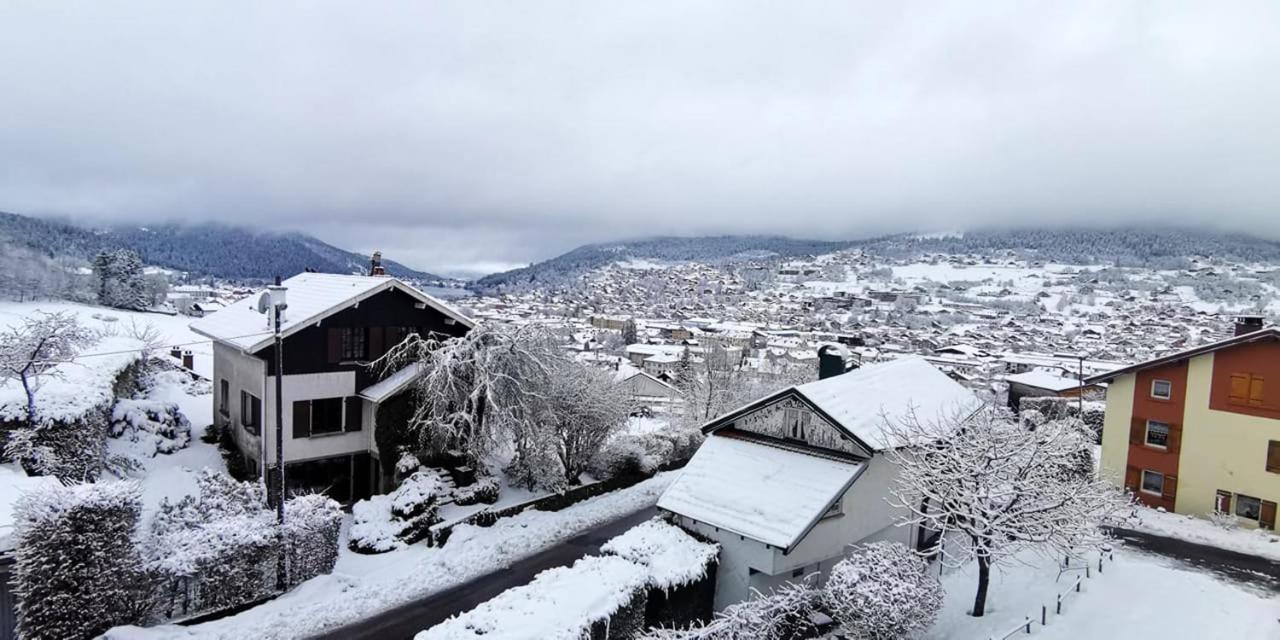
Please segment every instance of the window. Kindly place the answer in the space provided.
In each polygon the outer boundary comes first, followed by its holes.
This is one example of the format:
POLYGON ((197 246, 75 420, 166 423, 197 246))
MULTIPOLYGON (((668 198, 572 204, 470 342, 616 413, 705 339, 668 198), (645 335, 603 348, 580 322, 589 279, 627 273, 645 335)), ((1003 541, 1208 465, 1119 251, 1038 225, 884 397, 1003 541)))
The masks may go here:
POLYGON ((1156 421, 1147 421, 1147 425, 1145 439, 1145 443, 1150 446, 1163 448, 1167 448, 1170 429, 1170 425, 1156 421))
POLYGON ((1233 404, 1257 407, 1263 406, 1265 383, 1264 377, 1252 374, 1236 373, 1231 375, 1228 401, 1233 404))
POLYGON ((355 396, 346 398, 341 397, 294 401, 293 406, 293 417, 292 438, 300 438, 337 433, 345 431, 359 431, 361 427, 361 400, 355 396))
POLYGON ((245 391, 241 391, 241 400, 240 405, 241 423, 245 430, 254 434, 258 434, 261 424, 260 420, 261 410, 261 400, 255 396, 245 391))
POLYGON ((1218 490, 1215 495, 1215 512, 1222 514, 1229 514, 1231 511, 1231 500, 1232 494, 1226 491, 1218 490))
POLYGON ((1235 499, 1236 505, 1235 514, 1240 517, 1255 520, 1259 520, 1261 515, 1261 500, 1258 498, 1236 494, 1235 499))
POLYGON ((1280 441, 1269 441, 1268 445, 1266 463, 1266 471, 1274 473, 1280 473, 1280 441))
POLYGON ((1143 492, 1157 495, 1163 495, 1164 483, 1164 476, 1159 473, 1146 470, 1142 470, 1141 489, 1143 492))
POLYGON ((229 382, 225 379, 220 379, 219 386, 219 392, 218 411, 224 418, 229 417, 229 382))
POLYGON ((1170 381, 1166 380, 1155 380, 1152 382, 1151 395, 1154 398, 1167 400, 1171 398, 1171 390, 1172 386, 1170 381))
POLYGON ((341 361, 355 361, 364 360, 366 356, 366 337, 364 328, 356 327, 358 328, 341 328, 341 361))

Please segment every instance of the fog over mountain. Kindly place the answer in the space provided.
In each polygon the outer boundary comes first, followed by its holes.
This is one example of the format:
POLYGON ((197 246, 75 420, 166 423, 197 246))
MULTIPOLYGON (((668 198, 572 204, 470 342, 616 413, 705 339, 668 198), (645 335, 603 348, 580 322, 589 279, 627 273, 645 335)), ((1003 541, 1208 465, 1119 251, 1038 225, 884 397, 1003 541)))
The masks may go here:
POLYGON ((329 1, 176 3, 140 0, 122 3, 7 3, 0 5, 0 83, 11 88, 0 104, 0 211, 70 217, 84 223, 210 222, 307 233, 348 250, 383 253, 417 269, 446 273, 498 271, 556 255, 580 244, 665 234, 774 234, 813 239, 864 238, 897 231, 1010 226, 1203 226, 1280 238, 1280 181, 1275 180, 1280 84, 1268 81, 1280 66, 1280 5, 1264 1, 1162 4, 1122 0, 1056 4, 1014 2, 651 2, 626 4, 573 1, 502 4, 466 0, 372 5, 329 1))

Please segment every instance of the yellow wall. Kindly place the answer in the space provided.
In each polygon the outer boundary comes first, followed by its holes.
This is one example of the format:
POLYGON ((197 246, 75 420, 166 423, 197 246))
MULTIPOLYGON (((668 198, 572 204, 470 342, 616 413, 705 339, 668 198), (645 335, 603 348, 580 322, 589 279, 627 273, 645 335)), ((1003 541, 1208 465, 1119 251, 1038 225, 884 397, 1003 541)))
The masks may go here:
POLYGON ((1102 440, 1102 456, 1101 465, 1103 476, 1117 486, 1123 487, 1128 452, 1130 423, 1133 409, 1135 374, 1125 374, 1113 380, 1107 390, 1106 407, 1102 440))
MULTIPOLYGON (((1192 359, 1189 364, 1185 416, 1182 434, 1176 505, 1176 512, 1204 516, 1214 509, 1215 492, 1220 489, 1280 503, 1280 474, 1266 472, 1268 440, 1280 440, 1280 420, 1276 420, 1208 409, 1214 355, 1210 353, 1192 359)), ((1112 411, 1109 401, 1106 416, 1106 428, 1111 429, 1112 411)), ((1132 405, 1132 388, 1128 405, 1132 405)), ((1125 433, 1120 439, 1127 439, 1127 427, 1125 433)))

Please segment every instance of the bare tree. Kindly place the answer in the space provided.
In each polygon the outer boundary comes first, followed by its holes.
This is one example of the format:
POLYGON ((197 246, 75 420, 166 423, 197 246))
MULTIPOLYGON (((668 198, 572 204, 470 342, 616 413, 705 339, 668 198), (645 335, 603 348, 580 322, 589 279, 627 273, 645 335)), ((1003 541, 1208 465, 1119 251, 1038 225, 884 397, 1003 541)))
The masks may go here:
POLYGON ((74 314, 66 312, 49 313, 37 312, 19 324, 0 331, 0 380, 19 380, 26 395, 27 407, 26 419, 29 425, 36 425, 36 404, 35 395, 43 379, 58 376, 57 365, 70 359, 95 339, 95 333, 81 325, 74 314))
POLYGON ((540 422, 548 431, 549 440, 553 444, 568 483, 578 485, 579 477, 593 457, 611 436, 625 427, 630 399, 625 390, 614 382, 608 373, 570 361, 561 366, 557 375, 552 378, 548 394, 548 415, 540 422))
POLYGON ((972 615, 984 615, 991 568, 1013 562, 1021 551, 1034 550, 1059 557, 1079 553, 1106 540, 1100 524, 1128 510, 1128 498, 1095 475, 1077 473, 1073 467, 1080 451, 1091 445, 1072 419, 1047 422, 1032 429, 1019 424, 999 409, 990 406, 970 415, 927 425, 915 418, 887 426, 895 441, 914 445, 888 451, 887 456, 901 468, 891 503, 910 512, 906 522, 940 534, 940 544, 927 551, 954 568, 975 560, 978 565, 978 583, 972 615))

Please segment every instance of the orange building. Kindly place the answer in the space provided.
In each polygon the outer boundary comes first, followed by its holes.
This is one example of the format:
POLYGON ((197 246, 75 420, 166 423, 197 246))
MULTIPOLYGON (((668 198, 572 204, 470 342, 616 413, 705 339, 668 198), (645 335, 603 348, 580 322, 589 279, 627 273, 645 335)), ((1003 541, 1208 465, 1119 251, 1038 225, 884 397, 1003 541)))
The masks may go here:
POLYGON ((1102 467, 1105 474, 1132 491, 1143 504, 1179 513, 1202 516, 1214 512, 1234 513, 1244 525, 1274 529, 1280 492, 1280 329, 1262 326, 1259 318, 1242 318, 1233 337, 1130 366, 1087 379, 1086 384, 1109 382, 1103 437, 1102 467))

